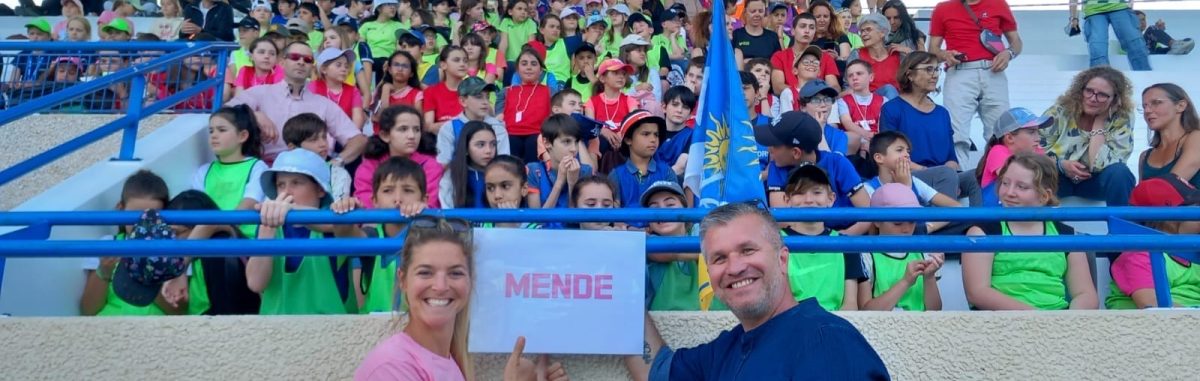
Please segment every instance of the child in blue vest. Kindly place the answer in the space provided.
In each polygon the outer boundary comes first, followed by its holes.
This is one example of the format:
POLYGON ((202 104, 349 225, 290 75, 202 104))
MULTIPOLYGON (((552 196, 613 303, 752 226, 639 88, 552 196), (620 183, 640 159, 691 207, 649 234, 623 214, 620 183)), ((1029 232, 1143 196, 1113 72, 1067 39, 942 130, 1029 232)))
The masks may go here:
MULTIPOLYGON (((863 270, 868 274, 867 279, 858 285, 858 302, 861 310, 888 311, 892 310, 913 311, 941 310, 942 305, 940 293, 937 283, 937 273, 944 262, 944 255, 940 253, 922 253, 918 252, 900 253, 875 252, 862 254, 863 270)), ((871 208, 904 207, 920 207, 916 196, 908 186, 896 183, 888 183, 874 192, 871 201, 871 208)), ((916 224, 911 221, 874 222, 880 236, 912 236, 916 229, 916 224)))
MULTIPOLYGON (((787 176, 795 166, 803 164, 813 164, 820 168, 827 174, 834 196, 833 207, 869 207, 869 198, 862 188, 862 181, 850 162, 842 155, 818 149, 822 134, 822 124, 808 114, 800 111, 790 111, 784 113, 777 124, 755 126, 755 139, 759 144, 767 147, 771 160, 767 169, 766 185, 768 193, 769 205, 773 207, 785 207, 787 203, 784 188, 788 185, 787 176)), ((846 228, 842 233, 850 235, 862 235, 871 228, 869 223, 861 222, 857 224, 839 223, 829 225, 836 229, 846 228)))
POLYGON ((535 191, 528 194, 528 204, 535 207, 550 208, 564 208, 569 207, 568 199, 573 192, 579 179, 592 174, 592 168, 577 159, 580 131, 578 123, 571 116, 564 114, 553 114, 543 122, 541 129, 541 138, 547 149, 548 160, 544 163, 536 162, 526 164, 527 182, 535 191))
POLYGON ((670 164, 654 158, 659 146, 660 137, 665 136, 665 120, 645 110, 633 110, 622 122, 620 131, 623 138, 619 153, 626 158, 624 163, 613 168, 608 177, 618 186, 621 204, 626 207, 635 208, 640 207, 640 197, 650 185, 658 181, 667 181, 678 182, 678 178, 670 164))
POLYGON ((694 128, 688 125, 697 102, 697 97, 691 90, 683 86, 675 86, 668 89, 664 94, 663 104, 666 124, 665 135, 660 137, 662 143, 656 154, 657 159, 670 164, 677 176, 683 177, 687 161, 689 148, 692 142, 692 136, 694 128))
MULTIPOLYGON (((808 298, 816 298, 822 307, 829 311, 842 310, 858 310, 857 296, 860 282, 866 281, 859 254, 853 253, 813 253, 791 252, 788 256, 787 273, 792 294, 798 301, 808 298)), ((836 198, 829 178, 821 168, 810 164, 802 164, 793 169, 789 175, 785 190, 786 206, 797 208, 831 208, 836 198)), ((791 222, 782 224, 782 236, 838 236, 838 232, 827 227, 820 221, 812 222, 791 222)))
MULTIPOLYGON (((372 205, 377 208, 398 210, 402 216, 411 217, 421 213, 427 204, 425 173, 420 165, 407 158, 393 157, 381 163, 372 175, 372 205)), ((360 313, 386 312, 394 311, 397 264, 398 257, 394 252, 375 256, 359 257, 356 268, 351 272, 360 313)), ((372 226, 346 225, 336 225, 333 229, 334 235, 340 238, 372 238, 395 239, 399 248, 406 236, 406 223, 385 223, 372 226)), ((347 197, 334 203, 331 208, 335 213, 346 213, 362 207, 361 201, 354 197, 347 197)))
MULTIPOLYGON (((259 314, 340 314, 357 312, 357 302, 352 291, 350 258, 343 256, 295 256, 291 257, 251 257, 247 263, 246 276, 249 288, 263 297, 259 314)), ((272 167, 261 179, 266 200, 260 204, 261 223, 257 239, 324 239, 329 235, 322 232, 329 227, 289 225, 285 221, 289 211, 295 209, 317 210, 329 207, 332 202, 329 180, 330 174, 328 165, 316 153, 303 149, 294 149, 279 154, 272 167)))
MULTIPOLYGON (((80 302, 80 314, 86 316, 139 316, 164 315, 165 311, 173 308, 161 297, 157 298, 153 304, 143 307, 136 306, 120 298, 113 290, 112 283, 114 275, 120 266, 125 266, 119 257, 105 257, 97 259, 86 259, 83 267, 86 277, 84 290, 80 302)), ((143 211, 151 209, 163 209, 168 201, 168 187, 162 178, 151 172, 142 170, 127 178, 122 188, 121 197, 115 208, 124 211, 143 211)), ((111 237, 116 240, 125 240, 129 232, 129 226, 120 226, 116 235, 111 237)))

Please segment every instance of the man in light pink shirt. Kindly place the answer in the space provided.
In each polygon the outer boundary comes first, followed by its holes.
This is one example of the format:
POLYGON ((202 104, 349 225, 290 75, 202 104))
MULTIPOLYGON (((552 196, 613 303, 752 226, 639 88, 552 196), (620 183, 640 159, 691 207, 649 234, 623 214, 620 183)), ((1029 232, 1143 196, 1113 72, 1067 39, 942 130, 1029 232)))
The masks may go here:
POLYGON ((284 81, 275 84, 255 86, 243 92, 228 102, 227 106, 246 104, 254 110, 263 135, 264 159, 272 162, 277 155, 288 148, 281 138, 283 126, 287 120, 296 115, 307 112, 317 114, 328 125, 329 146, 334 147, 334 140, 342 144, 342 149, 338 155, 342 162, 350 163, 362 154, 368 140, 337 105, 327 98, 308 91, 306 85, 312 70, 314 58, 312 50, 306 43, 295 42, 288 45, 281 59, 285 74, 284 81))

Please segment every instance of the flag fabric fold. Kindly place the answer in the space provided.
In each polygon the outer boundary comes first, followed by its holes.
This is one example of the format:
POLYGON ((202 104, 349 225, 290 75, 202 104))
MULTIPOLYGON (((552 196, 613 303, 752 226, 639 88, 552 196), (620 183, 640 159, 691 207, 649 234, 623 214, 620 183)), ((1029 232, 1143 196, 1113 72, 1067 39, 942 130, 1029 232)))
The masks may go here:
MULTIPOLYGON (((726 32, 724 4, 720 1, 714 1, 712 11, 713 15, 711 37, 698 109, 696 125, 685 171, 684 184, 699 200, 697 207, 710 208, 731 202, 760 201, 766 200, 761 180, 758 150, 754 137, 753 127, 750 123, 731 43, 726 32)), ((714 298, 703 256, 698 267, 701 308, 706 311, 714 298)))

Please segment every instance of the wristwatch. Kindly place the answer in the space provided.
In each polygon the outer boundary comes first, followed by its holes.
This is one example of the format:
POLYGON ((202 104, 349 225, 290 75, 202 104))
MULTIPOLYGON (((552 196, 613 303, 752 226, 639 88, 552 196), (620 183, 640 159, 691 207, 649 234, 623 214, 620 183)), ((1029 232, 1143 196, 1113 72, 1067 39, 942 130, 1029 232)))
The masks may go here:
POLYGON ((1007 48, 1006 50, 1009 54, 1010 52, 1010 60, 1016 59, 1015 58, 1019 55, 1011 48, 1007 48))

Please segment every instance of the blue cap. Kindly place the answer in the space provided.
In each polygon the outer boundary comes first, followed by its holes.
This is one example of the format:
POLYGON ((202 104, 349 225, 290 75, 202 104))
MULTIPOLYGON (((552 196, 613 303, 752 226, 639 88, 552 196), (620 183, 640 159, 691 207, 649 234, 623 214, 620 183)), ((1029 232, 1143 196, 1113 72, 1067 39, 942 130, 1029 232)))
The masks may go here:
POLYGON ((278 191, 275 184, 276 173, 290 173, 306 175, 315 181, 326 194, 321 199, 321 207, 332 204, 332 195, 330 183, 331 175, 329 164, 315 153, 302 148, 296 148, 279 154, 270 169, 265 171, 260 179, 261 186, 266 197, 273 199, 278 198, 278 191))
POLYGON ((999 117, 993 129, 991 138, 996 139, 1018 130, 1027 128, 1036 129, 1046 128, 1054 124, 1054 118, 1051 116, 1040 116, 1025 108, 1017 107, 1009 110, 999 117))
POLYGON ((608 23, 604 16, 598 14, 594 14, 588 17, 587 22, 585 28, 587 28, 597 23, 604 23, 607 27, 608 23))
POLYGON ((829 86, 822 80, 811 80, 803 85, 800 91, 800 96, 805 99, 813 97, 820 94, 826 95, 832 98, 836 98, 838 95, 838 91, 829 86))

